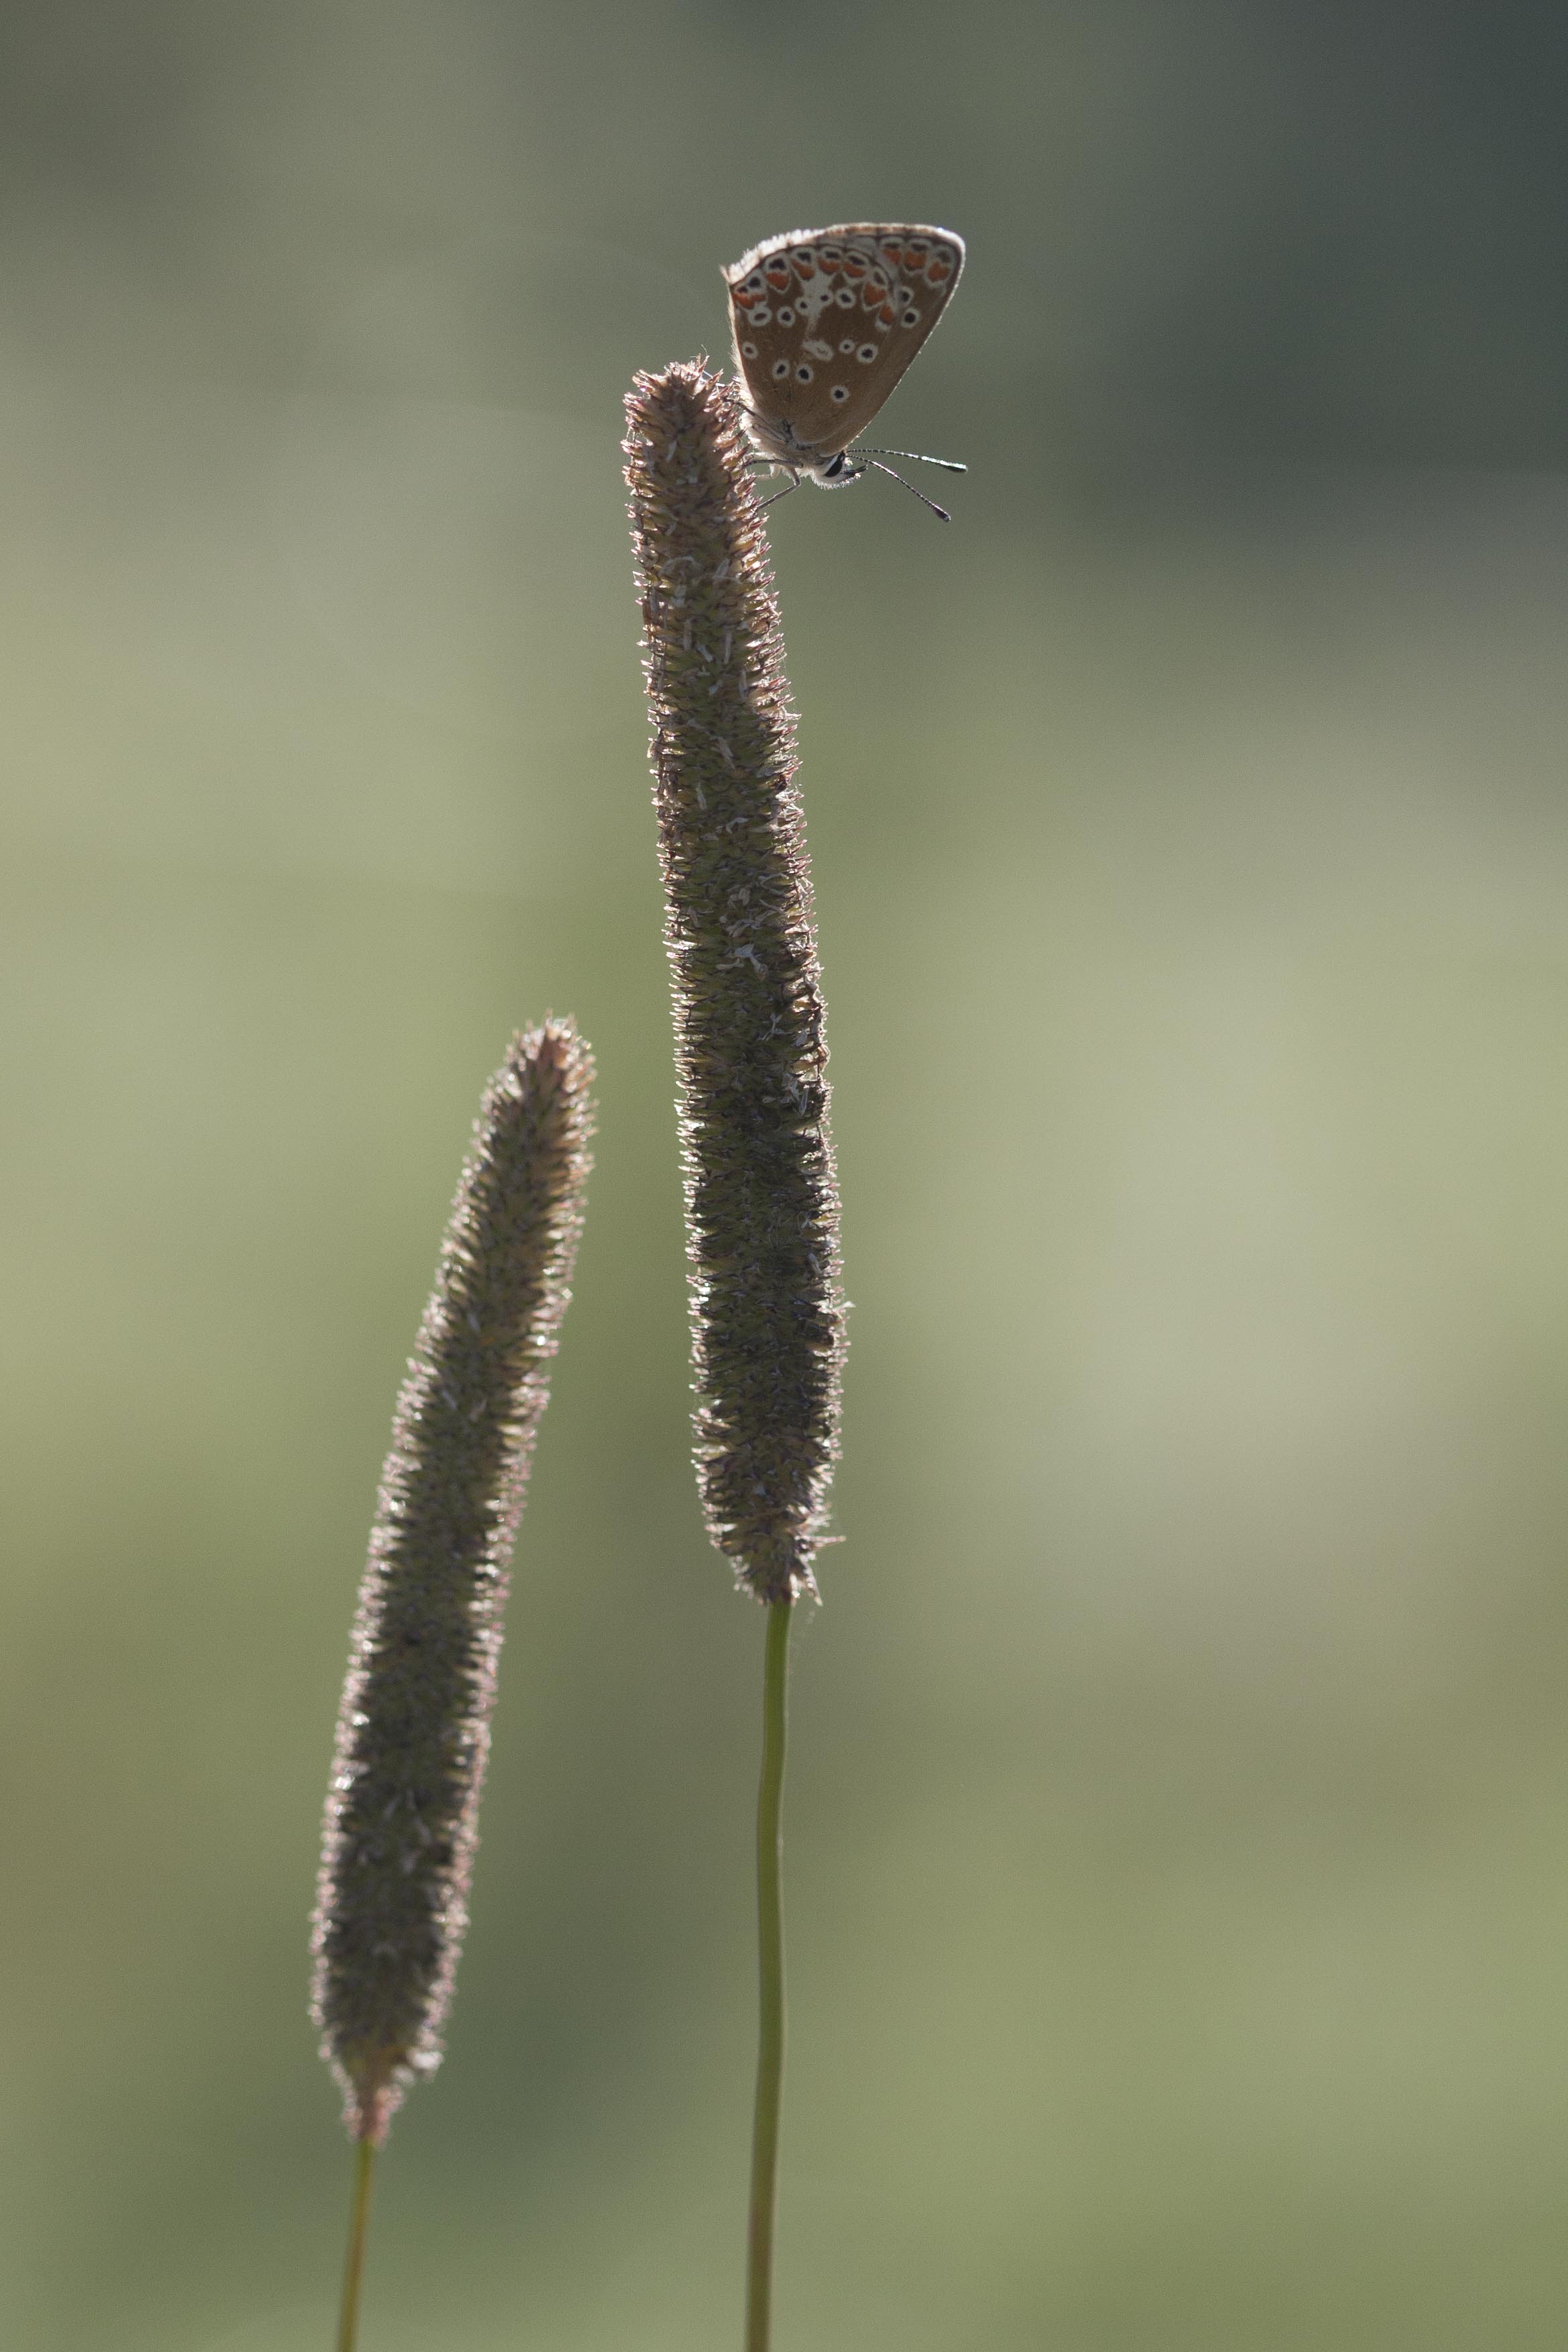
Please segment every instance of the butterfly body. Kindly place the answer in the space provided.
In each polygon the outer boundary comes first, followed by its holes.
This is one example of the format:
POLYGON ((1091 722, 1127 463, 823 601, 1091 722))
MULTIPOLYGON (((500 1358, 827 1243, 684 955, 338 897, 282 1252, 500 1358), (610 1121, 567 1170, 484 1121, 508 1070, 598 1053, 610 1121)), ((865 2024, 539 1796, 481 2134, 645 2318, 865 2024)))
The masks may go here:
POLYGON ((961 237, 935 226, 862 223, 777 236, 753 247, 726 272, 737 367, 745 392, 748 431, 759 456, 770 465, 826 488, 845 487, 865 469, 850 446, 872 421, 933 330, 956 287, 966 254, 961 237))

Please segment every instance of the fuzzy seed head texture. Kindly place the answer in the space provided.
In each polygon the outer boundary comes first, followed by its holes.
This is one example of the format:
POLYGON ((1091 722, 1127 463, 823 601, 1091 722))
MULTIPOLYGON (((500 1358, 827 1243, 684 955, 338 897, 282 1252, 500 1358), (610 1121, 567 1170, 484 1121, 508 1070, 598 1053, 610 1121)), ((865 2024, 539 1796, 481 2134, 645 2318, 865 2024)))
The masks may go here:
POLYGON ((409 2080, 435 2067, 465 1927, 511 1555, 581 1224, 591 1125, 592 1056, 570 1021, 549 1020, 516 1038, 486 1092, 445 1234, 435 1282, 397 1405, 360 1596, 329 1785, 313 1937, 313 2016, 345 2097, 346 2120, 354 2137, 379 2143, 409 2080))
POLYGON ((826 1534, 828 1487, 836 1454, 844 1332, 823 1009, 808 856, 777 601, 738 390, 697 361, 637 378, 627 399, 627 459, 674 1007, 694 1326, 696 1463, 708 1533, 758 1601, 790 1601, 815 1591, 812 1560, 826 1534))

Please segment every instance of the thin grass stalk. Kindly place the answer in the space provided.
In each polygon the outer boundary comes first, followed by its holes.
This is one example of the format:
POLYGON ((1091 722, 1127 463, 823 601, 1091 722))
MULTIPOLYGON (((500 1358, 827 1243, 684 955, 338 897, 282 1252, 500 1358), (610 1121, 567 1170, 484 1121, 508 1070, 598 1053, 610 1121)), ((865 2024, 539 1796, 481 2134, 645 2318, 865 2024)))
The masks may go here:
POLYGON ((746 2352, 769 2352, 785 2027, 781 1832, 789 1633, 796 1604, 816 1592, 813 1558, 826 1538, 828 1489, 836 1452, 844 1338, 824 1020, 809 866, 778 608, 741 403, 736 389, 699 362, 636 379, 628 400, 627 476, 639 586, 680 1096, 694 1342, 696 1463, 707 1530, 745 1589, 767 1607, 763 1752, 758 1816, 759 2030, 747 2228, 746 2352))
POLYGON ((758 2042, 748 2219, 745 2352, 769 2352, 780 2124, 786 2025, 782 1885, 782 1803, 786 1761, 788 1654, 795 1604, 779 1601, 768 1605, 764 1671, 764 1734, 757 1818, 757 1874, 759 1975, 758 2042))
POLYGON ((340 2299, 337 2352, 355 2352, 368 2235, 376 2142, 367 2136, 356 2142, 353 2189, 340 2299))

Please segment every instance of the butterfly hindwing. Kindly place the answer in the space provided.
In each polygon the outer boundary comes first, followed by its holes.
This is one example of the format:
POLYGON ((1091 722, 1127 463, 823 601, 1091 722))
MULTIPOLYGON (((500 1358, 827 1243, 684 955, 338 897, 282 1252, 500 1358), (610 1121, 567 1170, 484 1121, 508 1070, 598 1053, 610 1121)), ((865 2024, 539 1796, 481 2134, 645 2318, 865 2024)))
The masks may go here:
POLYGON ((768 239, 726 272, 737 369, 744 383, 758 445, 769 457, 812 471, 847 447, 870 424, 935 327, 956 287, 965 260, 963 241, 951 231, 925 226, 852 224, 768 239))

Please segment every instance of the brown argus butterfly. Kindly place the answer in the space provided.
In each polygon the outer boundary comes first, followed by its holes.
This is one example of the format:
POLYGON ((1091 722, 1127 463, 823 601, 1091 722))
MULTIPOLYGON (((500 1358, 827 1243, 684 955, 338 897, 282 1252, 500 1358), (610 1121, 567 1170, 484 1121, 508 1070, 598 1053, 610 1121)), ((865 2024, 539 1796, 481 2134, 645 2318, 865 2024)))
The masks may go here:
MULTIPOLYGON (((854 450, 850 446, 872 421, 938 321, 956 286, 966 255, 963 240, 951 231, 922 225, 851 224, 818 231, 788 233, 758 244, 725 272, 737 369, 744 386, 750 437, 763 461, 791 475, 790 490, 807 477, 825 488, 847 486, 870 467, 893 475, 877 458, 911 452, 854 450)), ((951 461, 924 459, 958 472, 966 469, 951 461)))

